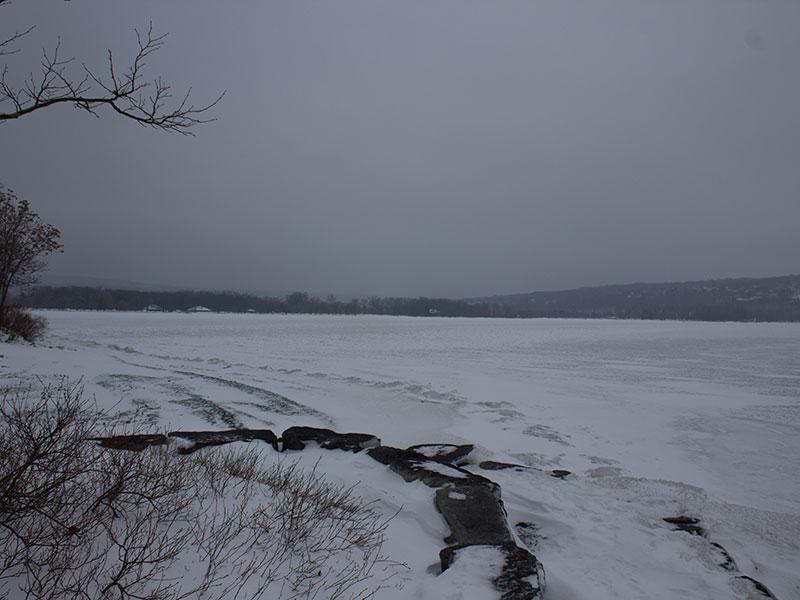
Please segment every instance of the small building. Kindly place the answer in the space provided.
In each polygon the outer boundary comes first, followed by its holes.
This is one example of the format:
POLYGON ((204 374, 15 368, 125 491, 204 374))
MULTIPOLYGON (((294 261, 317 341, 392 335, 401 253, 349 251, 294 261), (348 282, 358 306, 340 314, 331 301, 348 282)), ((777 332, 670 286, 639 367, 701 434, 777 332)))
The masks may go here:
POLYGON ((186 312, 189 313, 206 313, 213 312, 211 309, 203 306, 198 305, 187 309, 186 312))

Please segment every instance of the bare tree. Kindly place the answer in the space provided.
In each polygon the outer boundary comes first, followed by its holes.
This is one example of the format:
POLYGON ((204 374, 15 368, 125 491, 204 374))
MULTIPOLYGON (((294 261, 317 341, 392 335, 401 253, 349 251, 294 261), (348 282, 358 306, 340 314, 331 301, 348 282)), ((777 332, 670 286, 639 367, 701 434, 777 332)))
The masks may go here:
MULTIPOLYGON (((84 64, 75 69, 75 58, 62 58, 60 38, 51 51, 43 50, 38 73, 32 74, 16 86, 10 82, 8 64, 4 64, 0 74, 0 123, 22 117, 36 111, 60 104, 68 104, 96 116, 99 108, 108 107, 114 112, 143 126, 193 136, 192 127, 215 120, 206 115, 222 100, 224 92, 210 103, 196 105, 190 101, 191 88, 179 96, 174 97, 170 85, 160 78, 148 80, 144 74, 147 59, 163 47, 166 34, 156 35, 151 22, 146 32, 135 31, 139 49, 128 67, 121 68, 116 62, 111 50, 107 51, 107 70, 104 74, 91 70, 84 64)), ((34 26, 15 32, 6 38, 0 38, 0 57, 18 53, 17 42, 31 32, 34 26)), ((0 8, 8 1, 0 0, 0 8)))
POLYGON ((39 273, 45 268, 44 257, 52 253, 61 251, 60 236, 59 230, 52 226, 43 222, 37 213, 33 212, 26 200, 19 200, 12 191, 0 189, 0 327, 5 327, 8 321, 7 314, 7 303, 10 290, 14 287, 28 285, 37 282, 39 273))
POLYGON ((257 449, 209 449, 183 457, 165 444, 138 451, 107 449, 97 445, 95 436, 110 432, 113 421, 82 396, 81 388, 63 380, 54 385, 44 383, 37 395, 30 386, 11 388, 0 394, 0 599, 27 598, 38 600, 189 600, 241 600, 319 598, 371 598, 401 566, 380 555, 388 519, 346 487, 332 484, 315 472, 271 460, 269 455, 257 449))

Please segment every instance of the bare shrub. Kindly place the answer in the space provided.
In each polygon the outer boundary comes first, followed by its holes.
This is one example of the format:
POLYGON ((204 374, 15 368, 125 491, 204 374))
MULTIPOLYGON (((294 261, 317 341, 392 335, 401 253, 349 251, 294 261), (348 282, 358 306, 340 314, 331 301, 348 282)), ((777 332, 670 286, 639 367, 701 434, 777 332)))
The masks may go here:
POLYGON ((36 316, 19 308, 14 307, 6 309, 2 326, 12 340, 18 337, 30 342, 34 342, 41 338, 46 329, 47 321, 42 317, 36 316))
POLYGON ((84 399, 80 388, 63 381, 54 386, 44 384, 37 395, 30 387, 5 390, 0 411, 0 598, 71 599, 198 599, 318 598, 368 597, 378 591, 372 577, 376 565, 389 564, 380 553, 388 520, 345 487, 329 484, 315 469, 303 470, 296 464, 269 463, 267 456, 255 448, 209 449, 186 457, 163 445, 136 452, 100 448, 91 438, 107 431, 104 416, 84 399))

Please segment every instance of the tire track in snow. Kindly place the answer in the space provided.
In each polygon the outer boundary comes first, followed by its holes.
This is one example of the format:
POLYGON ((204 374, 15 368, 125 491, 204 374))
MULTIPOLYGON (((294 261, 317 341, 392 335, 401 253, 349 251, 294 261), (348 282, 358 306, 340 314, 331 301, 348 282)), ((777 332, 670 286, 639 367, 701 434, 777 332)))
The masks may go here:
POLYGON ((192 371, 142 364, 126 360, 117 356, 115 359, 124 364, 135 367, 167 372, 192 378, 204 380, 241 391, 249 395, 258 397, 267 404, 251 404, 266 412, 272 412, 286 416, 313 416, 329 424, 333 423, 331 417, 324 413, 308 406, 266 389, 234 380, 192 371))
POLYGON ((288 416, 308 415, 316 417, 330 423, 334 422, 329 416, 308 406, 291 400, 286 397, 266 389, 229 379, 190 371, 178 370, 169 370, 175 373, 212 382, 256 396, 269 403, 268 407, 262 405, 262 409, 288 416))
MULTIPOLYGON (((236 367, 260 370, 283 375, 298 376, 321 380, 325 380, 380 389, 398 390, 420 398, 426 402, 438 404, 450 404, 458 406, 468 405, 467 399, 455 390, 445 391, 438 391, 429 385, 396 379, 390 380, 369 379, 354 375, 342 375, 317 371, 310 371, 298 368, 285 368, 266 365, 257 366, 239 362, 231 362, 218 357, 204 358, 197 356, 183 356, 142 352, 130 346, 122 346, 112 343, 105 346, 112 350, 162 360, 171 360, 192 363, 205 363, 215 365, 220 365, 224 368, 236 367)), ((93 341, 92 345, 101 345, 93 341)))

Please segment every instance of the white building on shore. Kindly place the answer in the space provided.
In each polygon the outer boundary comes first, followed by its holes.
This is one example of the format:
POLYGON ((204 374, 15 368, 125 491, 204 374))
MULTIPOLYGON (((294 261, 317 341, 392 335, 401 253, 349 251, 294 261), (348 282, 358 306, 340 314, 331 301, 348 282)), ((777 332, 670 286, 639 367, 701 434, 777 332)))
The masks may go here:
POLYGON ((207 313, 214 312, 209 308, 202 306, 198 305, 187 309, 186 312, 189 313, 207 313))

